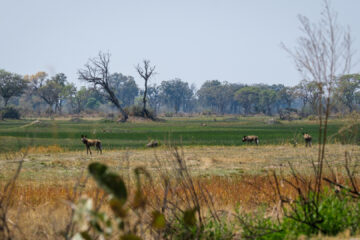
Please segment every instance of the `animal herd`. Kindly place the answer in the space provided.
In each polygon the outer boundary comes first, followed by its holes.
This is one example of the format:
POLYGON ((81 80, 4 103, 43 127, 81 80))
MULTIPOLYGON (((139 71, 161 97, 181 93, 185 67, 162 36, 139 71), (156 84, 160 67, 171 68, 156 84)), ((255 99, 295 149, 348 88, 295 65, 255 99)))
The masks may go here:
MULTIPOLYGON (((102 154, 102 148, 101 141, 97 139, 88 139, 87 136, 83 135, 81 135, 81 141, 85 144, 87 152, 88 155, 89 151, 91 156, 92 154, 90 147, 95 146, 96 149, 98 153, 102 154)), ((254 142, 257 146, 259 143, 259 137, 254 135, 250 135, 248 136, 243 136, 242 141, 243 142, 247 142, 251 143, 254 142)), ((311 147, 312 143, 312 137, 310 134, 306 133, 302 133, 305 142, 305 146, 307 147, 311 147)), ((158 145, 157 141, 156 143, 156 147, 158 145)))

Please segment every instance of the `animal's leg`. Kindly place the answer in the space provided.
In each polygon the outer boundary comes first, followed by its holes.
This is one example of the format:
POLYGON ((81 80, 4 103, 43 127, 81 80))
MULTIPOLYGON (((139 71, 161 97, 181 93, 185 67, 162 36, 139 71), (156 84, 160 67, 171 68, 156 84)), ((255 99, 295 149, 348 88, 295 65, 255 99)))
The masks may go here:
POLYGON ((97 151, 100 155, 102 153, 101 144, 102 143, 98 143, 96 146, 97 151))

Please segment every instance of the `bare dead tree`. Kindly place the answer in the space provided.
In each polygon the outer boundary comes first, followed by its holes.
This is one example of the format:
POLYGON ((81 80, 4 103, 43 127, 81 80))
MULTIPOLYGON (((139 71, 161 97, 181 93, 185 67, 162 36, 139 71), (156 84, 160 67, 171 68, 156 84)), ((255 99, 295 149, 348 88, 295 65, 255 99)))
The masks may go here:
POLYGON ((146 108, 147 98, 147 93, 148 87, 147 85, 150 78, 154 73, 155 75, 154 69, 155 71, 155 66, 151 66, 149 60, 143 60, 143 67, 139 64, 135 67, 141 78, 143 78, 145 82, 145 86, 143 98, 143 108, 142 112, 143 116, 149 118, 153 119, 153 117, 146 108))
POLYGON ((81 69, 78 71, 79 79, 93 84, 95 89, 100 85, 101 91, 106 98, 115 105, 122 115, 122 122, 126 122, 128 118, 127 114, 122 107, 119 101, 111 87, 109 79, 110 79, 109 65, 110 59, 110 53, 105 53, 99 52, 98 57, 89 59, 87 64, 85 64, 84 69, 81 69))
POLYGON ((320 191, 325 155, 325 150, 327 135, 327 124, 332 105, 331 99, 337 78, 349 73, 352 66, 352 58, 353 54, 352 45, 352 41, 349 29, 339 26, 337 22, 337 13, 332 11, 328 0, 324 0, 324 9, 321 15, 322 17, 318 24, 311 23, 307 17, 299 15, 300 28, 304 35, 299 38, 297 46, 292 50, 282 44, 283 49, 286 50, 293 59, 298 70, 306 81, 310 82, 314 81, 317 85, 319 94, 317 103, 317 110, 319 118, 319 140, 317 161, 313 165, 316 169, 315 173, 316 181, 315 188, 318 195, 320 191))

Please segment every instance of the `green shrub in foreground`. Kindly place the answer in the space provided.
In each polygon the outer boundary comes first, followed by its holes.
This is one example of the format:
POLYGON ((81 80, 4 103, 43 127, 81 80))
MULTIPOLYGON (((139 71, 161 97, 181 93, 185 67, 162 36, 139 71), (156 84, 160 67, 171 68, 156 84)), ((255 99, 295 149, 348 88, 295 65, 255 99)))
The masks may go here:
POLYGON ((172 239, 176 240, 189 239, 198 239, 221 240, 229 240, 234 239, 234 224, 227 222, 227 218, 221 218, 220 221, 214 221, 213 219, 209 219, 205 221, 203 225, 190 225, 186 224, 186 222, 182 220, 174 222, 171 227, 167 229, 164 233, 164 239, 172 239))
POLYGON ((242 236, 245 238, 261 239, 265 240, 274 239, 296 239, 301 235, 312 236, 320 233, 329 236, 334 236, 347 230, 350 230, 351 234, 353 235, 359 232, 360 226, 360 202, 354 200, 349 197, 341 197, 334 194, 327 195, 323 194, 318 206, 318 212, 313 209, 305 208, 298 199, 294 206, 298 215, 289 212, 280 222, 275 220, 270 217, 266 217, 263 211, 255 216, 246 215, 246 216, 242 218, 241 224, 243 228, 242 236), (318 219, 319 221, 315 224, 308 224, 310 219, 318 219))

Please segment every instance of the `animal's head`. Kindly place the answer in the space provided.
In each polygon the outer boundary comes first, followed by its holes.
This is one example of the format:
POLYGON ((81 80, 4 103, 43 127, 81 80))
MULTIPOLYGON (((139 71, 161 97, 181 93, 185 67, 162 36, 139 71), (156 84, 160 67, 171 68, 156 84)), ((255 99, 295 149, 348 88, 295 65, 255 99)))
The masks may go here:
POLYGON ((247 136, 243 136, 242 140, 244 143, 247 139, 247 136))
POLYGON ((83 135, 81 135, 81 140, 83 143, 87 142, 87 136, 83 135))

